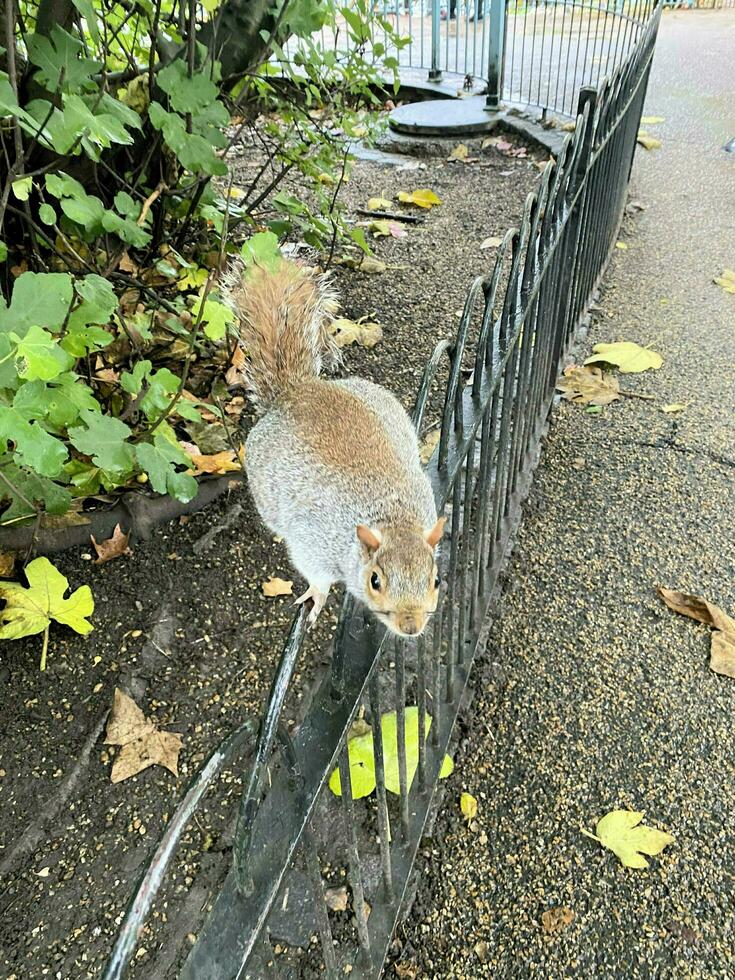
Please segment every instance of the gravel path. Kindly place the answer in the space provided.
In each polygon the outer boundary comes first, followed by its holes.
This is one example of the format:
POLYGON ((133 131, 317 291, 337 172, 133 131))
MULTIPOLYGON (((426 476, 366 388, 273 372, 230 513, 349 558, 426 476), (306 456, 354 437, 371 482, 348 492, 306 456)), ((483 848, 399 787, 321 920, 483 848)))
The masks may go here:
POLYGON ((721 149, 735 134, 734 89, 735 10, 665 15, 645 113, 666 117, 655 129, 664 145, 657 153, 638 152, 632 194, 647 206, 615 257, 587 344, 626 339, 650 345, 665 357, 661 371, 624 378, 625 387, 655 395, 655 402, 627 398, 594 416, 568 404, 558 406, 510 571, 501 615, 495 623, 444 807, 424 852, 428 860, 412 915, 404 927, 395 976, 425 978, 720 978, 735 976, 735 893, 733 724, 735 681, 708 671, 709 630, 668 611, 654 593, 656 583, 704 595, 735 614, 735 298, 713 286, 712 276, 735 264, 735 157, 721 149), (645 871, 631 871, 579 831, 615 807, 644 810, 649 824, 671 831, 676 841, 645 871), (541 927, 542 912, 561 905, 573 910, 572 924, 550 935, 541 927), (479 798, 478 819, 469 829, 458 809, 462 789, 479 798), (683 414, 665 415, 660 406, 687 401, 683 414))

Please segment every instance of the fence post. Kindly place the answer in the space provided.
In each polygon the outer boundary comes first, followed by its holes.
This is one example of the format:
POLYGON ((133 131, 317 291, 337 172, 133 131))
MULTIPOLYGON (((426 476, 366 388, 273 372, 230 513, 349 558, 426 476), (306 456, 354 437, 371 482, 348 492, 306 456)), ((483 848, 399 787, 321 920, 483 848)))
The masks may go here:
POLYGON ((428 77, 428 81, 440 81, 442 74, 439 64, 441 39, 440 34, 440 0, 431 0, 431 65, 428 77))
POLYGON ((490 17, 488 67, 488 86, 486 102, 486 108, 490 110, 498 110, 502 96, 505 46, 506 6, 507 0, 490 0, 490 17))

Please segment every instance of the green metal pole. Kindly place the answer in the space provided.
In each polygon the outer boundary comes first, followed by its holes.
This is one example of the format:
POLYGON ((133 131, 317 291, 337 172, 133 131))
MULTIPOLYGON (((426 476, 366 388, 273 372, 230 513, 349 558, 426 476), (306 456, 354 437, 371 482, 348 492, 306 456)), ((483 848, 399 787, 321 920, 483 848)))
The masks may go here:
POLYGON ((440 0, 431 0, 431 65, 428 77, 429 81, 437 81, 441 80, 442 73, 439 66, 441 37, 440 36, 440 0))
POLYGON ((486 108, 490 110, 498 110, 502 96, 503 82, 506 12, 506 0, 490 0, 490 20, 488 66, 488 89, 486 103, 486 108))

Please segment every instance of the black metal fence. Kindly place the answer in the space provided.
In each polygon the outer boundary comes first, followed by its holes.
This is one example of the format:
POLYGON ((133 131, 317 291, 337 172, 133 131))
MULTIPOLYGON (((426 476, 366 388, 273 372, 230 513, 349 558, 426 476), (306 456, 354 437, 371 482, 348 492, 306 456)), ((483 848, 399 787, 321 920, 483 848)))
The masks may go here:
MULTIPOLYGON (((596 89, 584 88, 578 95, 577 124, 555 163, 547 164, 536 192, 528 197, 519 230, 508 230, 490 274, 471 284, 455 341, 439 345, 425 371, 413 416, 419 429, 438 368, 449 359, 440 440, 429 468, 438 506, 451 519, 440 562, 447 585, 429 630, 416 642, 397 641, 348 599, 344 604, 331 665, 302 723, 289 737, 280 725, 281 711, 304 635, 304 612, 295 618, 262 722, 235 835, 233 866, 179 975, 187 980, 223 980, 287 976, 378 977, 400 912, 489 604, 515 533, 551 407, 556 379, 613 249, 622 216, 661 9, 656 7, 625 63, 596 89), (276 914, 305 916, 308 948, 294 960, 276 956, 269 937, 276 914), (325 901, 325 874, 349 884, 350 915, 330 910, 325 901), (335 796, 328 784, 338 769, 342 796, 335 796), (360 718, 360 759, 352 741, 360 718), (380 719, 392 711, 384 735, 380 719)), ((226 759, 253 731, 247 724, 218 748, 195 779, 151 861, 130 908, 107 970, 108 979, 122 976, 178 837, 226 759)))

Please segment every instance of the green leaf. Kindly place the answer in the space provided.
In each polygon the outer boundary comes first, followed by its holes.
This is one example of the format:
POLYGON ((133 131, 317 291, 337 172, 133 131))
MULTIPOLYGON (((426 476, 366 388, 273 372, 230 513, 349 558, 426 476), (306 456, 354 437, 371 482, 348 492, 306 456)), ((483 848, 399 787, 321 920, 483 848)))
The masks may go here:
POLYGON ((96 86, 92 76, 103 67, 99 62, 83 57, 83 44, 56 24, 48 37, 36 33, 29 36, 27 41, 28 57, 30 62, 39 68, 34 77, 46 90, 52 93, 59 89, 63 92, 79 91, 96 86))
POLYGON ((85 409, 97 413, 102 410, 89 386, 85 383, 73 372, 69 372, 56 378, 48 388, 46 421, 49 427, 59 430, 66 429, 78 421, 81 413, 85 409))
POLYGON ((57 220, 57 216, 55 210, 51 205, 44 203, 39 207, 39 219, 45 224, 51 226, 55 224, 57 220))
MULTIPOLYGON (((227 331, 228 324, 234 322, 236 318, 232 309, 228 306, 214 300, 207 299, 204 304, 204 308, 202 316, 203 332, 210 340, 217 341, 223 339, 227 331)), ((201 297, 197 297, 192 308, 192 314, 195 320, 199 315, 201 307, 201 297)))
POLYGON ((188 113, 199 115, 215 101, 219 93, 218 87, 210 80, 209 75, 202 72, 195 73, 189 79, 186 63, 181 59, 177 59, 157 73, 158 86, 168 95, 171 107, 178 113, 183 115, 188 113))
POLYGON ((176 114, 168 112, 158 103, 152 102, 149 108, 149 118, 153 127, 161 132, 166 143, 175 154, 184 168, 192 173, 202 173, 221 176, 227 173, 227 167, 223 160, 219 159, 213 151, 216 129, 203 120, 200 127, 207 131, 207 137, 199 133, 187 133, 184 119, 176 114))
POLYGON ((130 394, 138 395, 141 389, 144 380, 150 373, 152 366, 151 361, 147 360, 140 360, 134 366, 132 372, 122 372, 120 379, 121 387, 130 394))
POLYGON ((95 42, 100 44, 100 36, 97 21, 97 17, 91 0, 72 0, 75 7, 84 19, 86 26, 95 42))
POLYGON ((30 195, 33 185, 33 180, 32 176, 28 176, 14 180, 11 186, 14 196, 21 201, 27 201, 30 195))
POLYGON ((156 432, 153 443, 139 443, 136 448, 137 461, 142 470, 147 473, 152 487, 159 494, 169 493, 177 499, 186 502, 195 496, 198 488, 196 480, 186 474, 176 472, 176 465, 190 466, 190 459, 179 447, 174 445, 161 434, 156 432))
POLYGON ((257 265, 269 271, 276 269, 282 260, 282 257, 277 236, 271 231, 256 233, 242 245, 241 256, 247 266, 257 265))
POLYGON ((9 487, 5 486, 0 487, 0 499, 10 500, 10 506, 5 510, 0 519, 0 524, 7 523, 22 518, 35 518, 36 512, 30 509, 26 500, 42 505, 44 511, 51 514, 62 514, 66 512, 71 502, 71 495, 67 489, 55 482, 13 462, 11 457, 6 456, 0 463, 4 474, 25 500, 9 487))
POLYGON ((68 455, 67 450, 61 441, 48 433, 38 421, 29 421, 13 407, 0 406, 0 438, 14 442, 14 458, 18 464, 27 466, 38 474, 52 478, 58 476, 68 455))
POLYGON ((51 331, 59 331, 63 325, 72 302, 73 294, 71 275, 64 273, 43 273, 25 272, 15 282, 9 309, 0 307, 0 332, 12 331, 21 336, 32 326, 44 327, 51 331))
POLYGON ((614 853, 625 867, 641 869, 646 869, 650 865, 643 855, 657 855, 674 839, 669 833, 639 824, 644 813, 624 810, 614 810, 601 818, 597 824, 595 835, 583 829, 584 834, 596 840, 614 853))
MULTIPOLYGON (((15 639, 44 632, 52 621, 68 626, 79 634, 86 635, 94 628, 87 618, 94 612, 94 601, 90 587, 86 585, 79 587, 67 598, 63 597, 70 586, 67 579, 46 557, 38 557, 28 564, 25 569, 28 588, 23 587, 20 583, 0 581, 0 595, 5 601, 5 607, 0 614, 0 639, 15 639)), ((41 667, 46 667, 43 657, 41 667)))
POLYGON ((22 377, 31 380, 35 379, 50 380, 72 367, 75 359, 61 349, 52 335, 42 328, 34 325, 30 327, 22 338, 12 331, 8 336, 16 345, 15 358, 19 361, 18 374, 22 377))
POLYGON ((8 249, 7 245, 4 241, 0 241, 0 263, 5 262, 8 256, 8 249))
POLYGON ((101 277, 93 274, 75 282, 76 290, 82 301, 69 317, 66 333, 61 342, 63 349, 76 358, 83 356, 89 351, 103 348, 113 341, 113 335, 99 326, 109 322, 119 303, 110 283, 101 277))
POLYGON ((80 416, 85 424, 84 428, 80 427, 69 429, 69 437, 72 444, 81 452, 91 457, 94 464, 104 470, 114 473, 126 472, 132 469, 134 456, 132 447, 125 440, 131 435, 131 431, 127 425, 118 419, 100 414, 87 408, 80 412, 80 416))

